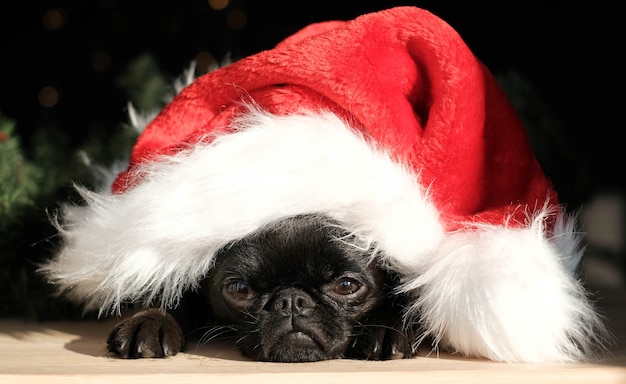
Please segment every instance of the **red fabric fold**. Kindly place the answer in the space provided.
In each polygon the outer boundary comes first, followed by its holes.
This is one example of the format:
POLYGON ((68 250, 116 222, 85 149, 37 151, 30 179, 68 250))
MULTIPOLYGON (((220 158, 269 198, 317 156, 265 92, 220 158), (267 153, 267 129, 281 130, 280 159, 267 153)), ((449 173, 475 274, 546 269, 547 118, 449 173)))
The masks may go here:
MULTIPOLYGON (((499 224, 520 205, 541 206, 545 203, 557 204, 557 197, 535 158, 522 123, 490 72, 472 53, 459 35, 445 22, 427 11, 413 7, 400 7, 362 16, 351 21, 313 24, 280 43, 276 48, 256 54, 202 76, 176 96, 148 126, 138 140, 133 150, 129 169, 118 176, 113 187, 113 193, 121 193, 139 182, 134 171, 142 162, 157 160, 159 156, 173 154, 185 145, 194 144, 207 134, 225 129, 235 114, 242 112, 242 101, 251 101, 272 113, 287 114, 303 109, 328 109, 336 113, 417 174, 421 183, 427 188, 446 222, 475 221, 499 224)), ((520 209, 520 221, 525 220, 520 209)))

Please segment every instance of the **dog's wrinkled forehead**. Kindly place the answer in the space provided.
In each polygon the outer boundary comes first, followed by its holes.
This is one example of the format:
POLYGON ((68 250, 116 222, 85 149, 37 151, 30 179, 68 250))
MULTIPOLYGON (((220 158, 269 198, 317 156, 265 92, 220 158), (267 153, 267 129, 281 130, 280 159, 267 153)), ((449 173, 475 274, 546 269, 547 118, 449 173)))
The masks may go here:
POLYGON ((228 275, 244 277, 252 284, 257 279, 264 282, 284 283, 293 282, 304 284, 326 282, 345 272, 364 272, 367 268, 369 254, 346 243, 342 238, 346 235, 339 227, 320 217, 304 215, 282 220, 264 228, 256 233, 235 242, 224 249, 218 256, 216 267, 224 276, 228 275))

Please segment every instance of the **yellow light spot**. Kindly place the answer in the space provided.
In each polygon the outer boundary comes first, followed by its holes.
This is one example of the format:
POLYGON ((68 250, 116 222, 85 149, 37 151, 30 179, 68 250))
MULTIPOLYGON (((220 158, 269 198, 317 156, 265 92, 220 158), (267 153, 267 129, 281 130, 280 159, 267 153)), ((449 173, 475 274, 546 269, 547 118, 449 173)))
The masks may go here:
POLYGON ((229 0, 208 0, 209 5, 212 9, 217 10, 222 10, 228 6, 229 2, 229 0))
POLYGON ((196 69, 199 73, 205 73, 211 70, 218 65, 214 57, 210 52, 204 51, 199 51, 195 57, 196 69))
POLYGON ((56 30, 63 26, 65 22, 64 16, 60 10, 56 9, 51 9, 43 14, 42 22, 45 28, 49 30, 56 30))
POLYGON ((51 86, 44 86, 39 92, 38 96, 38 100, 41 105, 48 108, 55 106, 57 103, 59 98, 59 94, 55 88, 51 86))
POLYGON ((230 29, 237 30, 241 30, 246 26, 247 22, 247 15, 242 10, 234 9, 228 13, 226 21, 227 25, 230 29))

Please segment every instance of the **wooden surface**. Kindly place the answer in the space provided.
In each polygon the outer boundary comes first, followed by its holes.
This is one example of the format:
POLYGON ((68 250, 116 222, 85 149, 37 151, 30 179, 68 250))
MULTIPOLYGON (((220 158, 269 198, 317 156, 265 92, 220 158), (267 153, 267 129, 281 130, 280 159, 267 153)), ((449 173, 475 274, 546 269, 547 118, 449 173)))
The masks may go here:
POLYGON ((294 383, 298 384, 313 383, 381 384, 414 383, 587 383, 591 384, 610 383, 626 384, 626 301, 623 291, 605 293, 599 304, 608 317, 609 323, 616 337, 616 344, 611 347, 611 355, 603 362, 591 364, 506 364, 442 354, 438 356, 421 354, 417 359, 382 362, 339 360, 311 363, 268 363, 247 361, 229 347, 217 345, 190 346, 187 352, 167 359, 118 360, 108 356, 105 349, 105 339, 113 323, 112 319, 97 322, 33 323, 14 320, 0 320, 0 383, 83 383, 160 383, 177 384, 187 382, 226 383, 294 383))

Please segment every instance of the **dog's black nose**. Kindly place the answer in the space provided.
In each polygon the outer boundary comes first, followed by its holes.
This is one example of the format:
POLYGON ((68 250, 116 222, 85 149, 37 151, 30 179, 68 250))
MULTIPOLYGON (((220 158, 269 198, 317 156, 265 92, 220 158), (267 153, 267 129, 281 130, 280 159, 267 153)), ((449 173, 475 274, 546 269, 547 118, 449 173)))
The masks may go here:
POLYGON ((272 310, 282 312, 286 314, 304 314, 309 310, 315 307, 315 302, 310 296, 301 290, 294 288, 290 288, 284 290, 277 294, 272 306, 272 310))

